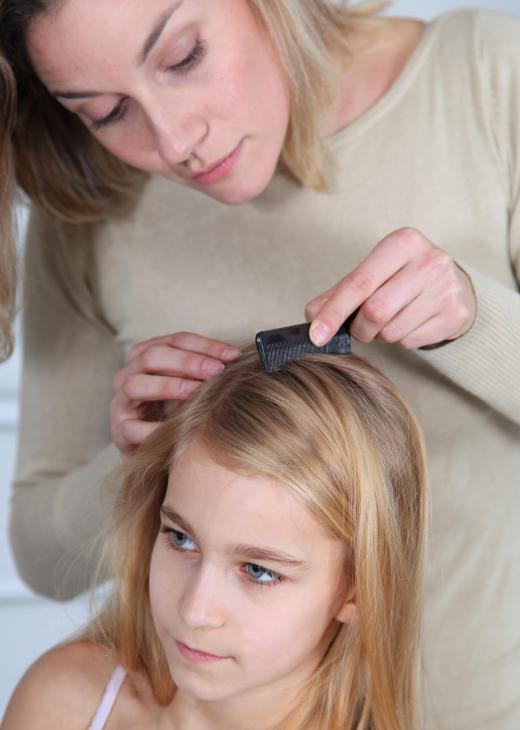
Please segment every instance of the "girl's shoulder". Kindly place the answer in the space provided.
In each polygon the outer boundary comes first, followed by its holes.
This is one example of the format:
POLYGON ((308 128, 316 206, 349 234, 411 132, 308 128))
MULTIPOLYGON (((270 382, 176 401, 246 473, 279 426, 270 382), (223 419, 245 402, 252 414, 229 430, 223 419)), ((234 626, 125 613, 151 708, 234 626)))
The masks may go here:
MULTIPOLYGON (((85 730, 92 720, 99 706, 105 690, 117 666, 117 661, 112 652, 87 640, 78 640, 52 648, 31 666, 18 685, 10 701, 2 725, 2 730, 25 730, 30 727, 40 730, 85 730)), ((153 727, 153 702, 142 681, 136 683, 132 677, 128 677, 123 684, 106 728, 112 730, 123 728, 143 727, 142 721, 152 720, 144 726, 153 727)))

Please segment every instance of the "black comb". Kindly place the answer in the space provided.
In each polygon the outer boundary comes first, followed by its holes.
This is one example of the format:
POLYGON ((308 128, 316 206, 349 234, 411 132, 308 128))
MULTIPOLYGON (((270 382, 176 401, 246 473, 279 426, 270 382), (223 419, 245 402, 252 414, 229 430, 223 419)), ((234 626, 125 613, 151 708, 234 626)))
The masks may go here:
POLYGON ((315 346, 309 338, 310 323, 306 323, 260 332, 256 336, 256 345, 266 373, 273 373, 287 363, 298 359, 308 354, 320 353, 339 354, 347 355, 351 354, 350 341, 350 335, 348 329, 352 316, 340 328, 335 336, 325 346, 315 346))

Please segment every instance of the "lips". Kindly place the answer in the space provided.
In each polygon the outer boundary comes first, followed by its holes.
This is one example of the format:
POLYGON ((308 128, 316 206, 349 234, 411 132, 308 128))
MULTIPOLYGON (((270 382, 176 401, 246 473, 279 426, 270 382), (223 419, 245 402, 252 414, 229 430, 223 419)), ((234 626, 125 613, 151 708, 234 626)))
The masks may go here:
POLYGON ((242 147, 242 140, 232 152, 207 168, 203 171, 193 176, 193 180, 202 185, 209 185, 219 181, 231 174, 239 158, 242 147))
POLYGON ((211 654, 189 646, 180 641, 175 640, 178 649, 182 656, 191 661, 205 663, 218 662, 227 659, 228 657, 211 654))

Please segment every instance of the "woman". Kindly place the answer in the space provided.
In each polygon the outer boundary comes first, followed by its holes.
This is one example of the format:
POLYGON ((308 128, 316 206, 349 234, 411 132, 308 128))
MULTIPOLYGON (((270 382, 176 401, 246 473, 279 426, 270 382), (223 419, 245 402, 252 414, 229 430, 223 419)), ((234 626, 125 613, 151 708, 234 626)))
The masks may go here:
POLYGON ((97 557, 85 548, 103 524, 117 492, 101 489, 102 478, 119 457, 128 455, 155 426, 142 419, 141 403, 179 399, 239 354, 231 346, 253 331, 300 320, 306 304, 314 329, 327 324, 330 331, 361 304, 351 328, 360 352, 378 360, 409 397, 425 430, 432 476, 433 507, 432 558, 427 577, 425 652, 427 664, 426 727, 485 728, 520 722, 520 704, 515 679, 520 667, 516 596, 520 580, 514 556, 518 547, 518 367, 519 277, 518 152, 519 20, 489 13, 470 12, 445 15, 427 27, 417 21, 353 16, 325 2, 158 2, 64 0, 57 4, 4 1, 0 27, 9 68, 4 64, 4 87, 18 83, 18 116, 12 148, 20 182, 38 203, 28 241, 25 369, 19 468, 13 501, 12 540, 21 574, 38 591, 63 597, 86 588, 97 557), (154 173, 130 213, 113 219, 141 183, 134 168, 154 173), (111 435, 107 410, 116 371, 111 435), (72 574, 76 582, 64 592, 63 578, 72 574), (79 222, 112 214, 109 222, 79 222))
POLYGON ((426 510, 425 469, 421 435, 412 415, 387 378, 355 356, 308 356, 267 376, 255 352, 250 352, 202 388, 151 437, 127 467, 111 535, 115 589, 106 609, 80 640, 56 648, 33 665, 16 692, 2 724, 4 730, 47 729, 141 728, 279 730, 417 730, 416 689, 426 510), (101 704, 105 683, 110 689, 101 704))

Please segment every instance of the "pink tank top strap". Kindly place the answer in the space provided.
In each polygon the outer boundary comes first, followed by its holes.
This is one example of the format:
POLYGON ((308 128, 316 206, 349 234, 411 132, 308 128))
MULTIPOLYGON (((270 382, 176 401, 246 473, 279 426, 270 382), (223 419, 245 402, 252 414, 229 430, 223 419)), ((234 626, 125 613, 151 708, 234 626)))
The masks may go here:
POLYGON ((127 673, 122 666, 118 665, 115 669, 105 689, 103 696, 88 730, 103 730, 116 701, 118 695, 127 673))

